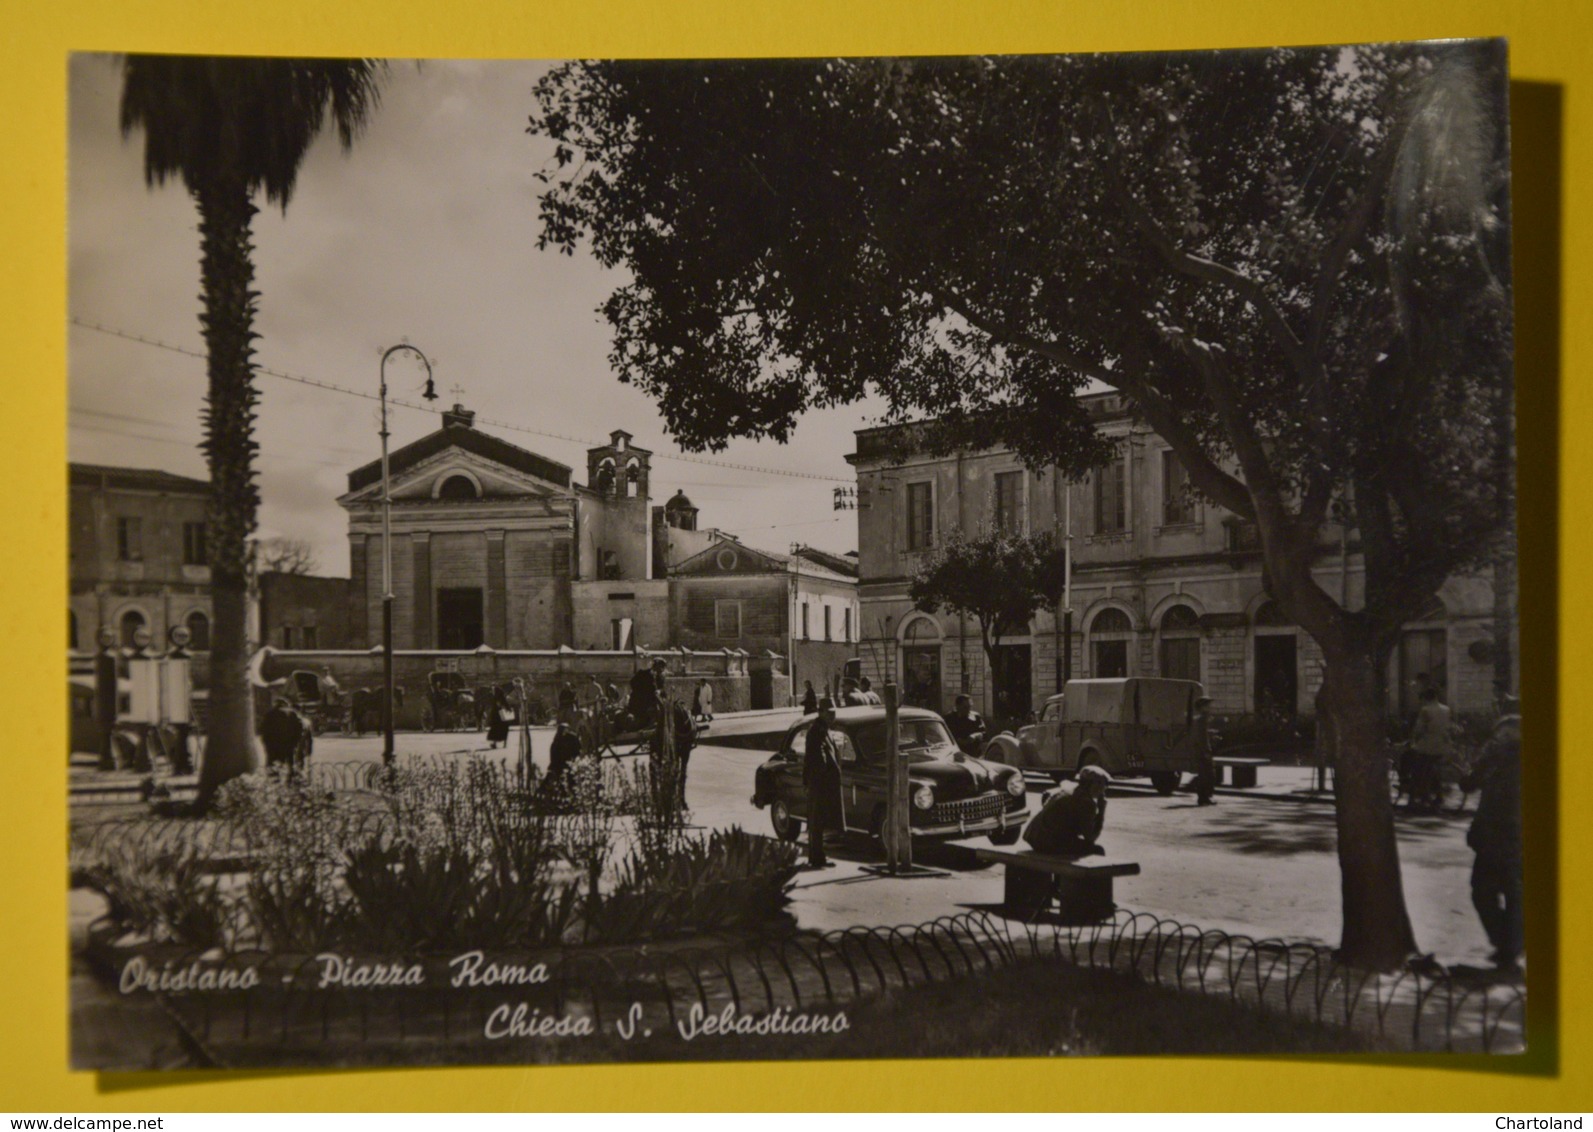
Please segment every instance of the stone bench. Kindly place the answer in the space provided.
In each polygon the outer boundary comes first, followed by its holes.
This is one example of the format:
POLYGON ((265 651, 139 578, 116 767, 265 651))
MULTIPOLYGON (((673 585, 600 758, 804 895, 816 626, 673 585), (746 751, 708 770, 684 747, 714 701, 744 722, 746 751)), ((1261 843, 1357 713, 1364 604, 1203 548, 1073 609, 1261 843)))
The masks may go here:
POLYGON ((1228 770, 1228 785, 1237 788, 1254 788, 1257 784, 1257 768, 1270 764, 1270 759, 1258 758, 1218 756, 1212 759, 1221 783, 1224 769, 1228 770))
POLYGON ((1109 918, 1115 910, 1113 883, 1115 877, 1137 875, 1141 872, 1139 864, 1100 856, 1074 858, 1044 854, 1029 850, 976 849, 975 854, 980 861, 1005 864, 1004 900, 1009 909, 1026 915, 1048 910, 1054 896, 1059 902, 1061 919, 1064 924, 1090 924, 1109 918))

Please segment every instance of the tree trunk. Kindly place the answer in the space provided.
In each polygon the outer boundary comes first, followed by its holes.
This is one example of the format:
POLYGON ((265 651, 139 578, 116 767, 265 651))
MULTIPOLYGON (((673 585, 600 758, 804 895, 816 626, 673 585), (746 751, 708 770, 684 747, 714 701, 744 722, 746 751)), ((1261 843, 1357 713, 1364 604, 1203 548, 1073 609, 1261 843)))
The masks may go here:
POLYGON ((1388 756, 1379 701, 1376 657, 1350 647, 1324 648, 1325 672, 1319 703, 1328 716, 1327 724, 1336 748, 1335 804, 1344 927, 1339 958, 1348 965, 1375 970, 1392 970, 1404 964, 1418 950, 1404 900, 1393 818, 1388 756))
POLYGON ((211 487, 207 526, 213 607, 208 734, 199 787, 198 808, 207 809, 223 784, 256 768, 252 695, 247 670, 248 540, 254 532, 259 499, 254 479, 254 443, 253 324, 256 298, 253 283, 251 223, 255 210, 245 181, 224 175, 210 178, 196 188, 201 234, 202 327, 207 348, 208 391, 204 416, 207 431, 203 445, 209 464, 211 487))

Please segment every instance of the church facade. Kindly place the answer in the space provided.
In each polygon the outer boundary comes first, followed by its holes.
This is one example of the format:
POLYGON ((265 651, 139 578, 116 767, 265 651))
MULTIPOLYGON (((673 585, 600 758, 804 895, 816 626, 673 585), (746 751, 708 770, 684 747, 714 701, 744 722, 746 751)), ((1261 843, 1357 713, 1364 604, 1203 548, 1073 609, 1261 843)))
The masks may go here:
MULTIPOLYGON (((631 446, 628 433, 613 433, 608 444, 588 451, 587 485, 575 483, 571 468, 474 428, 474 414, 458 405, 443 415, 442 428, 389 454, 394 649, 553 649, 598 643, 602 647, 663 646, 664 640, 613 643, 612 620, 642 621, 638 606, 650 598, 667 611, 667 596, 636 593, 651 581, 648 497, 649 452, 631 446), (609 619, 609 635, 590 643, 576 635, 577 613, 595 605, 625 607, 620 618, 609 619)), ((337 500, 349 515, 351 581, 350 640, 380 643, 383 594, 382 480, 379 460, 349 473, 349 490, 337 500)))

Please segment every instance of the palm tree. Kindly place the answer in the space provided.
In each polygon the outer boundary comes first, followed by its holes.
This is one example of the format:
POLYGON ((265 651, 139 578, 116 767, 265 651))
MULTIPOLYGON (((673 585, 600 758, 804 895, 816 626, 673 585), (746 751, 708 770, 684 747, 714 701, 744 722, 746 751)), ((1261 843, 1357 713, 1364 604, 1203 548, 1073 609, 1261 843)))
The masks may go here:
POLYGON ((258 190, 285 211, 303 158, 329 116, 346 152, 376 107, 383 64, 372 60, 309 60, 131 55, 125 58, 120 124, 124 137, 143 128, 145 180, 153 188, 177 176, 197 203, 201 241, 201 322, 207 350, 208 391, 203 415, 211 488, 207 531, 213 602, 209 736, 199 790, 199 808, 206 808, 223 783, 254 768, 254 749, 246 633, 248 538, 255 529, 259 497, 255 479, 253 324, 258 294, 253 288, 251 224, 258 190))

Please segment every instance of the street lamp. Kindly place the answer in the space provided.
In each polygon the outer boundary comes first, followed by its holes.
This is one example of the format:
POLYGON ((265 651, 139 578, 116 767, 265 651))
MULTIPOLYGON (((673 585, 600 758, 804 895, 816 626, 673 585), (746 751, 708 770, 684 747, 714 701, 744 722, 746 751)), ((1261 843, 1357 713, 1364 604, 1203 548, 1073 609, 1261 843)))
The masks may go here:
POLYGON ((425 367, 427 374, 423 395, 426 400, 436 400, 431 363, 419 349, 407 343, 401 343, 386 349, 381 358, 380 369, 380 436, 381 444, 383 569, 382 648, 384 663, 383 708, 384 764, 391 765, 395 758, 394 731, 394 688, 392 630, 392 615, 394 596, 392 584, 391 529, 391 502, 389 472, 386 365, 389 358, 396 353, 406 351, 413 353, 425 367))

